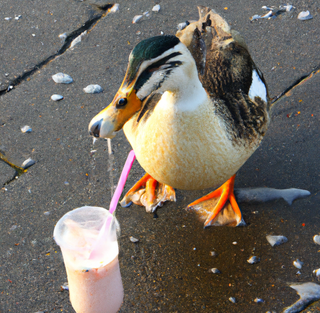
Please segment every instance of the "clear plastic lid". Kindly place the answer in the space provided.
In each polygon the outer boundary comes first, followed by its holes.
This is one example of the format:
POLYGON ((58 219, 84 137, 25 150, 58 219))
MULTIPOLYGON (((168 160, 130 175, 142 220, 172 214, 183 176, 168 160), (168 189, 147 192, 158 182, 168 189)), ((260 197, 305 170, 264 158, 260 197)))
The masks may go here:
POLYGON ((112 261, 118 254, 117 234, 120 229, 119 225, 115 217, 106 209, 99 207, 84 206, 68 212, 59 220, 54 229, 54 238, 56 242, 60 247, 62 251, 65 263, 76 268, 86 268, 99 267, 112 261))

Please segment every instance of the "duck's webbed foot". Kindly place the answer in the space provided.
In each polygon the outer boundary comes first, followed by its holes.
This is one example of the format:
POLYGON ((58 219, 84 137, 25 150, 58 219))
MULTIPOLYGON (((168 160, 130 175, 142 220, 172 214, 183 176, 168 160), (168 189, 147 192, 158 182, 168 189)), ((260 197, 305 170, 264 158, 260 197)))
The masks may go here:
POLYGON ((225 225, 232 226, 240 226, 245 225, 240 209, 236 201, 234 194, 234 186, 235 174, 229 180, 216 190, 201 198, 188 205, 187 210, 194 210, 205 220, 204 225, 205 227, 210 226, 221 226, 225 225))
POLYGON ((126 194, 120 203, 122 207, 130 206, 132 202, 138 205, 145 207, 147 212, 151 213, 155 211, 157 207, 162 205, 166 201, 176 201, 175 192, 173 188, 167 185, 160 183, 146 173, 126 194))

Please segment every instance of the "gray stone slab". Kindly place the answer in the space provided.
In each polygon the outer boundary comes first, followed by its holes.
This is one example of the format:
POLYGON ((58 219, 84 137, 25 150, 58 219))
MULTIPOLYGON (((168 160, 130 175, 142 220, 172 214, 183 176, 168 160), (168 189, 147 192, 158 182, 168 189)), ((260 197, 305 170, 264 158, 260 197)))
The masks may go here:
POLYGON ((0 71, 0 90, 6 89, 9 83, 30 70, 55 53, 63 46, 63 40, 59 39, 59 34, 64 33, 70 34, 75 30, 82 27, 84 23, 91 19, 99 13, 92 6, 76 1, 59 0, 55 1, 35 0, 31 1, 23 0, 1 0, 0 24, 1 32, 0 39, 1 58, 0 71), (6 21, 5 18, 12 18, 6 21))
POLYGON ((16 172, 14 169, 4 162, 0 160, 0 188, 6 183, 10 181, 15 177, 16 173, 16 172))

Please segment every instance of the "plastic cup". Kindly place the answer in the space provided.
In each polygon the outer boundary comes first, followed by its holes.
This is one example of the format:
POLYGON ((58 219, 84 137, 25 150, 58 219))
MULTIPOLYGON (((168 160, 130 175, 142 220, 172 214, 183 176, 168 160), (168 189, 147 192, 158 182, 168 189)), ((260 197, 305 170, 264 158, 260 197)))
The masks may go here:
POLYGON ((77 313, 114 313, 119 310, 123 301, 123 288, 118 259, 118 255, 119 249, 117 239, 117 232, 119 232, 119 225, 116 219, 108 210, 98 207, 84 206, 71 211, 65 214, 58 222, 54 230, 54 239, 61 249, 67 274, 71 304, 77 313))

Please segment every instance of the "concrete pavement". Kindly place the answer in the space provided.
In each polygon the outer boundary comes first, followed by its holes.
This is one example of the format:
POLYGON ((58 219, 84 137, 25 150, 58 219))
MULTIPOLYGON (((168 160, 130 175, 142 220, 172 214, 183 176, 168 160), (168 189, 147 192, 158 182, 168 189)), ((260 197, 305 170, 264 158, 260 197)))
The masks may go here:
MULTIPOLYGON (((108 206, 111 197, 110 170, 116 183, 130 147, 121 131, 112 142, 114 157, 113 168, 108 167, 107 142, 101 139, 94 147, 97 151, 94 158, 89 154, 93 147, 92 140, 87 133, 87 127, 92 117, 111 101, 122 80, 130 51, 140 40, 163 33, 175 34, 177 24, 188 19, 197 19, 196 1, 160 1, 161 11, 144 18, 137 24, 131 24, 133 16, 151 10, 154 3, 142 0, 134 3, 121 0, 119 13, 106 14, 106 1, 76 1, 4 0, 0 14, 1 40, 0 150, 11 162, 19 166, 29 156, 37 162, 24 174, 5 185, 13 176, 13 169, 0 162, 0 183, 4 185, 0 192, 0 312, 74 312, 68 299, 68 291, 60 292, 60 286, 67 280, 60 251, 52 238, 53 227, 61 216, 71 209, 85 205, 108 206), (57 85, 50 77, 57 72, 69 73, 75 81, 69 85, 57 85), (104 88, 103 94, 87 95, 82 89, 93 82, 104 88), (72 40, 86 29, 88 33, 74 49, 67 49, 72 40), (53 102, 49 97, 55 93, 63 95, 63 101, 53 102), (32 133, 22 133, 20 129, 25 124, 33 128, 32 133), (57 35, 65 33, 70 34, 65 45, 57 35), (14 87, 10 92, 6 91, 10 85, 14 87), (8 22, 4 17, 13 17, 8 22)), ((118 207, 117 216, 121 226, 120 249, 120 263, 126 297, 120 312, 264 312, 274 310, 279 313, 298 298, 295 291, 286 285, 291 282, 318 282, 311 272, 319 266, 319 247, 313 243, 312 236, 319 233, 319 122, 320 118, 319 95, 319 6, 315 1, 294 1, 295 10, 281 15, 275 19, 250 22, 249 17, 262 12, 261 5, 281 5, 279 1, 258 4, 254 1, 215 1, 203 1, 201 5, 208 5, 226 18, 230 24, 244 36, 253 58, 264 74, 272 97, 277 97, 286 92, 275 105, 270 128, 261 146, 240 170, 236 182, 236 187, 302 188, 311 191, 312 195, 308 198, 296 201, 291 207, 282 201, 253 205, 241 205, 248 226, 243 228, 205 228, 193 215, 184 210, 187 204, 206 193, 177 191, 177 203, 168 203, 158 210, 158 219, 136 206, 124 209, 118 207), (289 242, 273 249, 264 238, 269 233, 286 235, 289 242), (297 14, 303 10, 309 10, 314 18, 308 21, 298 21, 297 14), (299 276, 291 263, 296 257, 305 262, 299 276), (253 253, 261 258, 261 263, 249 265, 246 261, 253 253), (208 274, 208 269, 214 267, 221 269, 221 275, 208 274), (139 237, 139 244, 130 243, 129 236, 139 237), (219 254, 215 259, 209 255, 213 249, 219 254), (230 303, 228 297, 236 297, 237 304, 230 303), (257 297, 264 299, 263 303, 252 302, 257 297), (309 78, 297 85, 304 76, 309 78)), ((126 184, 126 190, 144 173, 136 162, 126 184)), ((317 303, 304 312, 317 312, 320 308, 317 303)))

